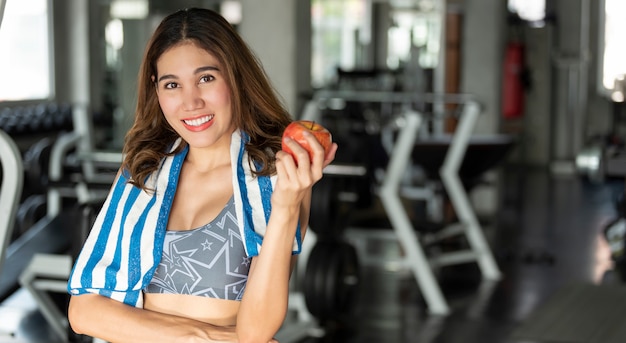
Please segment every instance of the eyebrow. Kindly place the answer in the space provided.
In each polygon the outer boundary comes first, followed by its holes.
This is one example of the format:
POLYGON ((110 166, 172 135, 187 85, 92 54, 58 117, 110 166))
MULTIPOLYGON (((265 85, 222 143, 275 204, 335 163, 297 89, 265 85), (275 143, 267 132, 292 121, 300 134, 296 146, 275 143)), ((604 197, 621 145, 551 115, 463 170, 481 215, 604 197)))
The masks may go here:
MULTIPOLYGON (((218 67, 214 66, 204 66, 197 68, 194 72, 194 74, 203 73, 201 72, 210 71, 220 71, 218 67)), ((166 74, 159 77, 157 82, 161 82, 162 80, 169 79, 178 79, 178 77, 172 74, 166 74)))

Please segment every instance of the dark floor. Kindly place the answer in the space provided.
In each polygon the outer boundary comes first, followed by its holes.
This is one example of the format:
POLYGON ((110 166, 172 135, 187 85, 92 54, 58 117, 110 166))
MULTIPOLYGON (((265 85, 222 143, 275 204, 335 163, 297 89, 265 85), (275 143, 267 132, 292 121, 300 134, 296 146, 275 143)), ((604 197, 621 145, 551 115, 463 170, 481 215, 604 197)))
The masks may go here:
MULTIPOLYGON (((618 216, 614 201, 624 190, 623 179, 607 180, 604 184, 594 185, 578 178, 565 176, 551 176, 545 172, 529 170, 502 171, 504 187, 497 217, 485 221, 484 228, 504 277, 496 283, 482 282, 476 265, 460 265, 443 269, 439 275, 440 284, 453 313, 446 317, 428 316, 416 283, 409 273, 365 267, 362 276, 360 299, 357 305, 354 318, 335 332, 322 338, 302 340, 302 343, 325 342, 354 342, 487 343, 525 343, 554 341, 520 339, 523 335, 514 335, 525 323, 532 324, 538 310, 561 290, 573 285, 621 284, 611 270, 610 251, 601 233, 606 225, 618 216)), ((604 323, 590 321, 583 324, 590 327, 599 326, 604 323)), ((557 342, 588 342, 583 339, 574 341, 566 340, 557 342)), ((626 341, 625 335, 618 341, 626 341)))
MULTIPOLYGON (((483 226, 504 277, 500 281, 493 283, 480 282, 480 273, 474 264, 443 268, 438 274, 439 282, 453 312, 447 317, 429 316, 415 281, 407 270, 362 266, 360 287, 353 317, 328 326, 323 337, 303 339, 301 343, 329 342, 442 343, 506 343, 561 342, 560 340, 525 339, 518 331, 538 318, 537 312, 570 285, 580 284, 598 286, 608 283, 622 287, 617 277, 605 272, 611 267, 606 243, 601 238, 604 227, 617 216, 614 199, 624 191, 623 179, 608 180, 602 184, 593 184, 572 176, 552 176, 545 172, 533 170, 501 171, 503 177, 501 198, 496 218, 485 218, 483 226)), ((20 292, 0 305, 0 342, 54 342, 44 321, 27 296, 20 292), (17 328, 15 336, 3 339, 2 332, 17 328)), ((591 319, 577 326, 598 327, 603 323, 595 323, 591 319)), ((389 244, 383 249, 398 250, 397 245, 389 244)), ((583 340, 565 340, 564 343, 587 342, 583 340)), ((615 304, 624 303, 625 299, 616 299, 615 304)))

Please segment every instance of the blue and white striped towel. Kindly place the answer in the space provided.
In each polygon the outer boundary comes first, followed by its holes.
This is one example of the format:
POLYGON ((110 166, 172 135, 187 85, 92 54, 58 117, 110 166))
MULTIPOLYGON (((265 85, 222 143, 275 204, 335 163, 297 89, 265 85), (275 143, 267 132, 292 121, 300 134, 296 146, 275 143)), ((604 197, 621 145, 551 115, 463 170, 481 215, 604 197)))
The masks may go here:
MULTIPOLYGON (((127 182, 127 173, 122 173, 116 180, 76 261, 68 282, 68 293, 75 295, 90 293, 100 294, 136 307, 143 307, 141 291, 151 280, 155 269, 161 260, 162 247, 170 210, 175 193, 181 168, 188 149, 175 155, 165 158, 160 169, 151 175, 146 185, 156 191, 147 193, 127 182)), ((245 244, 246 253, 251 257, 259 254, 271 208, 270 199, 277 177, 253 176, 244 146, 248 136, 235 130, 231 139, 231 157, 234 200, 241 235, 245 244)), ((301 249, 301 234, 298 226, 293 246, 293 254, 299 254, 301 249)), ((180 144, 180 140, 175 143, 174 148, 180 144)))

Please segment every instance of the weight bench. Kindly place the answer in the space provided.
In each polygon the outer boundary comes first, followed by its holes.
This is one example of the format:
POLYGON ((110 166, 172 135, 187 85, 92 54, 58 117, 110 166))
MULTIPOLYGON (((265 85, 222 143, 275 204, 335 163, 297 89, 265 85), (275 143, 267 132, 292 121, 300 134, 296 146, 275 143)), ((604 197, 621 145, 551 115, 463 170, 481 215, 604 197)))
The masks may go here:
POLYGON ((95 200, 90 203, 77 204, 71 211, 64 211, 64 214, 50 219, 48 226, 52 228, 47 230, 49 232, 56 231, 56 236, 47 238, 49 242, 58 241, 61 236, 65 245, 64 253, 57 253, 53 251, 42 249, 37 253, 33 254, 31 259, 23 258, 23 265, 20 269, 19 280, 20 285, 32 296, 44 318, 58 338, 64 342, 69 340, 70 329, 66 314, 52 299, 51 293, 67 294, 67 283, 74 260, 87 236, 97 213, 102 204, 100 200, 95 200), (72 225, 80 229, 68 232, 72 225))
MULTIPOLYGON (((402 197, 414 200, 436 196, 430 190, 418 187, 406 187, 404 180, 405 173, 413 162, 412 156, 418 142, 420 127, 423 120, 423 114, 408 109, 395 120, 396 137, 391 148, 390 157, 380 186, 377 191, 393 231, 354 227, 346 230, 346 236, 351 239, 360 252, 365 252, 364 242, 356 237, 398 241, 405 254, 400 260, 400 265, 410 269, 426 302, 429 313, 436 315, 448 315, 450 311, 448 304, 440 288, 433 270, 439 267, 472 262, 477 262, 484 280, 497 280, 501 278, 501 274, 481 228, 459 174, 472 134, 473 129, 480 112, 480 106, 475 100, 461 96, 386 92, 319 91, 305 109, 308 120, 316 120, 319 113, 318 103, 332 99, 342 99, 349 101, 392 103, 407 105, 426 102, 433 103, 463 103, 464 107, 454 134, 450 138, 442 163, 438 169, 439 179, 448 195, 457 214, 458 222, 450 224, 432 234, 419 236, 402 202, 402 197), (428 258, 421 244, 428 244, 458 235, 464 235, 469 243, 470 249, 442 253, 428 258)), ((367 264, 367 254, 361 254, 360 260, 367 264)))
POLYGON ((41 313, 52 329, 62 341, 68 341, 68 335, 69 325, 66 314, 61 311, 50 296, 50 292, 61 293, 67 293, 67 280, 72 268, 72 257, 68 255, 56 254, 50 254, 36 253, 26 268, 20 275, 19 280, 20 285, 29 292, 36 302, 41 313))

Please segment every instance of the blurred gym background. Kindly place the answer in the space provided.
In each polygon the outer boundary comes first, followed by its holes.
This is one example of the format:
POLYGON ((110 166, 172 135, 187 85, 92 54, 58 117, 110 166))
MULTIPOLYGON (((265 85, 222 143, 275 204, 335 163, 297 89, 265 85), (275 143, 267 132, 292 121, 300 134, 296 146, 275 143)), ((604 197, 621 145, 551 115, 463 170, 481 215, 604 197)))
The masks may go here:
POLYGON ((282 342, 507 342, 623 342, 625 338, 626 290, 624 177, 626 173, 624 106, 626 52, 621 41, 626 5, 620 0, 177 0, 0 0, 0 156, 0 342, 86 342, 94 339, 73 334, 67 325, 65 283, 73 260, 120 164, 122 140, 131 122, 135 104, 136 77, 146 41, 162 16, 180 8, 196 6, 219 10, 251 45, 294 118, 315 120, 329 128, 340 147, 336 161, 327 168, 324 180, 315 186, 310 231, 292 281, 289 315, 277 338, 282 342))

